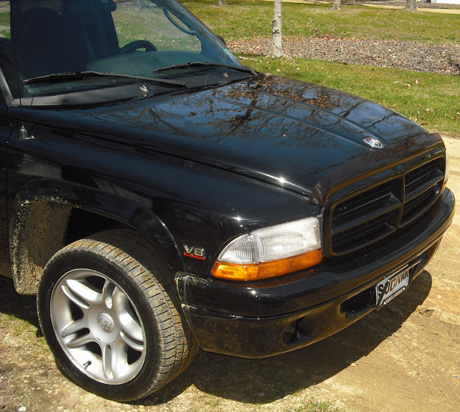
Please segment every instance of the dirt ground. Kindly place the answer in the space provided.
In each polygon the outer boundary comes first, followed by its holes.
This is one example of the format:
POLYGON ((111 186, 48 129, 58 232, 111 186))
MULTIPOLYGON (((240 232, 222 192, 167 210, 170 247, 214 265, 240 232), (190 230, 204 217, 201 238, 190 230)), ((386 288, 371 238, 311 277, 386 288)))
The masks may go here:
MULTIPOLYGON (((89 394, 66 380, 59 372, 39 330, 35 312, 35 298, 17 296, 9 279, 0 279, 0 411, 193 411, 311 411, 316 410, 373 412, 386 411, 448 412, 460 410, 460 214, 456 215, 454 223, 447 233, 435 258, 409 289, 381 311, 373 313, 363 320, 344 331, 324 341, 299 351, 265 360, 244 360, 201 352, 192 365, 184 374, 166 388, 137 404, 118 404, 89 394)), ((455 193, 460 194, 460 136, 445 139, 450 157, 450 175, 449 186, 455 193)))

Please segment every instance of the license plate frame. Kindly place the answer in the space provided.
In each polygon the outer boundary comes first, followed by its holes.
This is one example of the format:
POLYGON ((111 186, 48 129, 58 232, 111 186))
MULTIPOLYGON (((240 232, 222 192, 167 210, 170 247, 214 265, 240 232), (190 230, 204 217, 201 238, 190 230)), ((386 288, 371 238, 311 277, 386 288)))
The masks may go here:
POLYGON ((403 268, 391 274, 376 284, 375 288, 376 300, 376 307, 380 308, 388 304, 392 300, 398 296, 405 291, 408 287, 410 282, 411 276, 410 271, 414 265, 408 265, 403 268))

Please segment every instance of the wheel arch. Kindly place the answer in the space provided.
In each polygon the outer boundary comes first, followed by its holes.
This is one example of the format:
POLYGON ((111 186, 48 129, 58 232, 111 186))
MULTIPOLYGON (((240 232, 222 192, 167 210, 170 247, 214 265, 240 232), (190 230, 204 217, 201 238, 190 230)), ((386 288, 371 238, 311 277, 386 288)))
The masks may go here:
POLYGON ((173 271, 183 270, 183 262, 177 245, 172 235, 159 217, 154 214, 151 202, 147 199, 140 199, 133 200, 114 193, 107 193, 91 187, 52 179, 42 179, 28 183, 14 198, 10 219, 10 256, 12 272, 16 291, 21 294, 32 295, 37 293, 38 285, 44 267, 48 261, 58 250, 78 239, 108 229, 126 228, 138 232, 164 259, 173 271))

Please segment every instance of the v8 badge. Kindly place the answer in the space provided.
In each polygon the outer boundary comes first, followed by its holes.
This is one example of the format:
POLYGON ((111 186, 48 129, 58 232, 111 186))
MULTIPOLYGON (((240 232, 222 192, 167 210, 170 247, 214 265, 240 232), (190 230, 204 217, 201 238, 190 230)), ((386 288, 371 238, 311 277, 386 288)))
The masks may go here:
POLYGON ((189 246, 185 244, 183 245, 184 249, 184 256, 192 258, 201 260, 205 260, 206 259, 205 250, 204 248, 192 246, 189 246))

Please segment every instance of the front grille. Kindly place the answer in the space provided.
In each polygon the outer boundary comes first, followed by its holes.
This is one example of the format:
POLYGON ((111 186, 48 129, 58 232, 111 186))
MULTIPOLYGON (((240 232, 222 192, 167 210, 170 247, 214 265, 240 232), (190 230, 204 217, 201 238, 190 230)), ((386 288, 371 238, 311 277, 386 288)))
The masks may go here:
POLYGON ((358 251, 390 236, 410 224, 422 218, 427 211, 431 208, 439 197, 442 189, 445 169, 445 161, 442 156, 431 161, 410 169, 391 174, 387 180, 372 184, 372 186, 359 190, 348 197, 333 201, 328 207, 330 217, 327 221, 325 235, 330 237, 331 248, 327 254, 339 256, 358 251))

